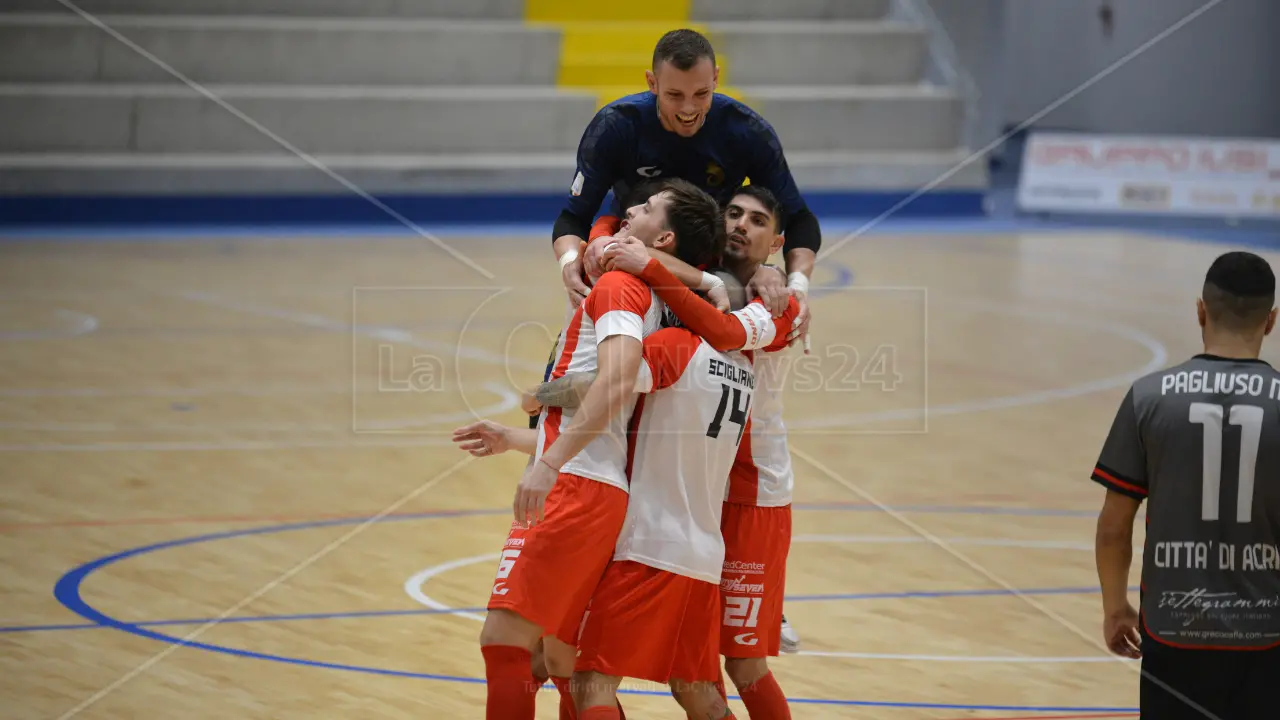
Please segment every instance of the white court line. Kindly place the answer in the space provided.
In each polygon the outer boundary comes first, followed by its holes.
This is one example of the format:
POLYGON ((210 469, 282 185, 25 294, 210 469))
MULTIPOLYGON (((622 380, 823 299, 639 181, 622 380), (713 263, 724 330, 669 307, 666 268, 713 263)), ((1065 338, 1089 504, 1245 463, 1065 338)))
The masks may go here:
MULTIPOLYGON (((398 343, 431 351, 455 353, 459 357, 506 367, 512 366, 541 373, 545 370, 545 364, 504 356, 496 353, 418 338, 407 330, 401 328, 372 326, 339 322, 320 315, 291 311, 260 304, 234 300, 213 294, 192 292, 177 295, 188 300, 254 315, 290 321, 335 332, 350 332, 374 339, 398 343)), ((486 288, 491 292, 499 292, 502 288, 486 288)))
POLYGON ((51 443, 17 444, 0 445, 0 453, 7 452, 143 452, 279 450, 312 448, 327 449, 354 449, 384 447, 432 447, 452 445, 452 439, 441 436, 415 436, 382 438, 368 437, 357 440, 341 440, 342 436, 323 438, 303 438, 275 441, 243 441, 237 440, 197 442, 108 442, 81 444, 51 443))
POLYGON ((1064 313, 1002 305, 960 298, 947 298, 947 307, 967 307, 973 310, 1021 316, 1100 331, 1136 342, 1146 348, 1152 354, 1150 360, 1138 369, 1071 386, 1002 397, 987 398, 933 407, 900 409, 820 417, 807 420, 787 421, 787 428, 797 430, 808 430, 922 417, 946 416, 1042 404, 1058 400, 1070 399, 1125 386, 1142 376, 1162 369, 1168 361, 1169 355, 1166 346, 1151 335, 1126 325, 1072 316, 1064 313))
MULTIPOLYGON (((804 656, 907 661, 959 662, 1016 663, 1043 663, 1047 664, 1112 662, 1124 659, 1106 656, 1048 657, 1022 656, 973 656, 864 653, 840 651, 800 651, 799 655, 804 656)), ((433 598, 425 593, 424 588, 429 580, 452 570, 487 562, 495 562, 501 557, 500 553, 487 553, 454 560, 432 566, 416 573, 405 581, 404 590, 412 599, 430 609, 484 623, 485 615, 461 610, 455 610, 449 605, 433 598)), ((896 541, 898 537, 849 536, 840 542, 867 542, 896 541)), ((797 536, 797 538, 818 537, 826 539, 845 536, 797 536)), ((971 541, 994 541, 999 539, 972 538, 971 541)), ((1020 543, 1025 541, 1002 539, 1010 543, 1020 543)))
POLYGON ((0 331, 0 341, 15 341, 60 339, 76 337, 90 333, 98 329, 100 325, 99 319, 89 314, 63 309, 58 309, 53 313, 68 322, 70 326, 66 328, 45 329, 26 331, 0 331))
MULTIPOLYGON (((427 568, 413 575, 405 581, 404 588, 407 594, 416 601, 425 606, 434 610, 451 611, 451 607, 426 595, 422 589, 428 580, 447 571, 484 562, 495 562, 501 557, 500 553, 486 553, 486 554, 463 558, 427 568)), ((453 611, 448 613, 480 622, 484 622, 486 616, 464 611, 453 611)))
MULTIPOLYGON (((1051 549, 1093 551, 1095 547, 1089 543, 1061 540, 1037 540, 1002 538, 943 538, 949 544, 1027 549, 1051 549)), ((791 537, 793 543, 888 544, 932 544, 928 539, 914 536, 882 536, 819 534, 802 534, 791 537)))
MULTIPOLYGON (((125 425, 113 423, 94 423, 48 422, 40 423, 0 421, 0 429, 17 431, 105 433, 110 432, 209 433, 222 432, 319 433, 350 433, 350 426, 310 425, 295 423, 204 425, 184 425, 176 423, 149 425, 125 425)), ((519 394, 495 383, 484 383, 483 388, 499 396, 499 401, 485 407, 448 413, 428 414, 416 417, 360 423, 365 430, 404 430, 445 423, 470 422, 515 408, 519 405, 519 394)))
MULTIPOLYGON (((273 385, 215 385, 188 387, 176 386, 126 387, 50 387, 32 388, 28 387, 0 388, 0 398, 53 398, 68 397, 91 398, 146 397, 198 397, 222 395, 260 397, 274 395, 307 395, 346 394, 352 391, 351 385, 306 385, 285 383, 273 385)), ((357 386, 356 391, 373 391, 378 389, 374 384, 357 386)))

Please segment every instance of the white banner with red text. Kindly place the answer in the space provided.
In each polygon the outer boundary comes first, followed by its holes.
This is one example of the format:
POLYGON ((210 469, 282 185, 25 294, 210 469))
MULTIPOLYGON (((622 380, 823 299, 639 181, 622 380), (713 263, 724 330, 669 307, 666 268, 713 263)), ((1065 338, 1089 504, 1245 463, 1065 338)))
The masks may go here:
POLYGON ((1280 141, 1266 140, 1072 134, 1033 132, 1025 148, 1017 198, 1019 208, 1026 211, 1057 211, 1091 213, 1128 213, 1203 216, 1280 218, 1280 141))

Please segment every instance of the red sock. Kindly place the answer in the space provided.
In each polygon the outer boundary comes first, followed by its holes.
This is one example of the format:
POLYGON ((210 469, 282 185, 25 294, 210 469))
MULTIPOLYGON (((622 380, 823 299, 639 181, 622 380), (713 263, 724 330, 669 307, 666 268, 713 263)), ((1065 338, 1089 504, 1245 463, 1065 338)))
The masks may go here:
POLYGON ((559 716, 559 720, 577 720, 576 710, 570 687, 570 679, 566 677, 553 677, 551 679, 560 693, 559 716))
POLYGON ((535 720, 535 701, 538 687, 531 670, 531 652, 521 647, 492 645, 482 646, 481 650, 485 661, 487 690, 486 720, 535 720))
POLYGON ((619 707, 595 706, 584 710, 581 716, 581 720, 620 720, 619 707))
POLYGON ((761 678, 745 688, 740 689, 740 695, 743 702, 746 706, 751 720, 790 720, 791 716, 786 698, 770 671, 761 678))

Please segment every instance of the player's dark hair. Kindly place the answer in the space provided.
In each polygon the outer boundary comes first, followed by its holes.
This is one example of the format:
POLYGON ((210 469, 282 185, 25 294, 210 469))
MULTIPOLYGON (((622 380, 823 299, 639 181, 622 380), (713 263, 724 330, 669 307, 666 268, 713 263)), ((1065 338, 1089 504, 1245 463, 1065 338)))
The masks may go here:
POLYGON ((718 261, 726 242, 725 224, 720 206, 711 195, 689 182, 681 179, 670 179, 663 184, 662 189, 668 196, 666 207, 666 229, 674 232, 676 237, 676 257, 693 267, 706 267, 718 261))
POLYGON ((1263 325, 1275 302, 1275 276, 1268 262, 1256 254, 1240 251, 1224 253, 1216 259, 1207 272, 1202 294, 1207 313, 1215 324, 1232 331, 1253 332, 1263 325))
POLYGON ((653 58, 653 69, 655 73, 663 62, 668 62, 681 71, 688 71, 702 58, 709 58, 714 66, 715 62, 715 54, 711 44, 705 36, 691 29, 678 29, 665 33, 655 47, 653 58))
POLYGON ((765 187, 757 185, 746 185, 739 188, 734 192, 733 196, 747 196, 756 199, 774 219, 774 228, 776 233, 781 227, 782 219, 780 214, 781 206, 775 195, 765 187))

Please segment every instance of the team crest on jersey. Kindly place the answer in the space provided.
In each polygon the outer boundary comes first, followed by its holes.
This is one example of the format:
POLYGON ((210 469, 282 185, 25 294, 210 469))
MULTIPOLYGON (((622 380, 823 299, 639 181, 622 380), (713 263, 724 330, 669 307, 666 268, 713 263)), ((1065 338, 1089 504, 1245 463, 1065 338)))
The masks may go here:
POLYGON ((706 168, 706 179, 708 187, 719 187, 724 183, 726 175, 723 169, 715 161, 710 161, 706 168))
POLYGON ((643 177, 650 178, 658 177, 662 174, 662 170, 657 166, 646 166, 644 167, 637 168, 636 172, 643 177))

